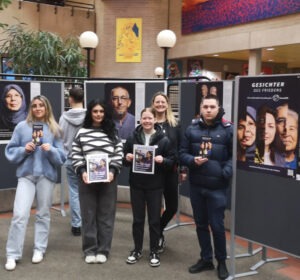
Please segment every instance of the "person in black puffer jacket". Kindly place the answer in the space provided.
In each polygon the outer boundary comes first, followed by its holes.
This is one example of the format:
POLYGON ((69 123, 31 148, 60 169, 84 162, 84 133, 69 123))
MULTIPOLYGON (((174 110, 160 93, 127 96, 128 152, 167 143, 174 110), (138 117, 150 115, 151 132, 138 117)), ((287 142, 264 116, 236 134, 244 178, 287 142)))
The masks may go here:
MULTIPOLYGON (((141 123, 127 140, 124 146, 124 164, 130 166, 130 171, 129 178, 131 202, 133 214, 133 222, 132 231, 135 249, 131 251, 126 261, 129 264, 133 264, 138 261, 142 254, 145 216, 145 206, 147 209, 150 240, 150 260, 149 264, 153 267, 160 266, 160 260, 158 250, 158 244, 160 236, 160 218, 162 195, 164 186, 166 170, 172 170, 175 159, 175 152, 169 140, 164 134, 160 126, 155 123, 155 111, 151 108, 144 108, 141 113, 141 123), (134 153, 137 157, 137 150, 134 152, 134 145, 143 145, 145 151, 147 146, 155 146, 154 166, 154 173, 148 172, 144 169, 136 170, 138 166, 138 159, 134 160, 134 153), (132 167, 134 163, 135 168, 132 167)), ((146 154, 144 158, 146 161, 146 154)))
POLYGON ((211 243, 210 230, 213 236, 215 257, 218 263, 218 275, 219 279, 225 279, 229 276, 225 261, 227 257, 224 221, 224 213, 226 206, 226 194, 230 179, 232 175, 232 144, 233 128, 231 123, 222 119, 224 113, 223 109, 219 106, 219 101, 216 95, 208 95, 202 99, 200 106, 201 117, 192 123, 186 130, 182 140, 179 154, 181 164, 189 167, 190 192, 190 196, 199 244, 201 249, 200 260, 194 265, 189 268, 189 273, 197 273, 206 270, 211 270, 215 268, 212 261, 213 255, 213 251, 211 243))

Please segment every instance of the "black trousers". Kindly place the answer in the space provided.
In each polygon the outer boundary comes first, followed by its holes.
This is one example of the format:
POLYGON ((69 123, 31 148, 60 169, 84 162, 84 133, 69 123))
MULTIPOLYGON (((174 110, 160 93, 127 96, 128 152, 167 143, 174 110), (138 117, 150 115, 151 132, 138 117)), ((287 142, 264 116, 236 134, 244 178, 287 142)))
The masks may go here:
POLYGON ((178 208, 178 173, 176 172, 169 172, 166 177, 165 180, 165 184, 163 193, 165 202, 165 209, 161 217, 160 224, 161 234, 163 233, 164 229, 176 213, 178 208))
POLYGON ((117 189, 117 180, 114 180, 109 183, 97 183, 85 185, 82 181, 79 187, 79 193, 81 210, 82 220, 82 248, 85 256, 89 255, 104 254, 108 256, 110 251, 112 242, 115 218, 116 211, 117 189))
POLYGON ((160 235, 160 216, 162 197, 163 189, 146 190, 142 189, 138 189, 130 188, 131 204, 132 204, 133 220, 132 231, 135 249, 137 251, 142 251, 143 247, 144 229, 146 210, 147 209, 150 243, 150 251, 157 251, 158 243, 160 235))

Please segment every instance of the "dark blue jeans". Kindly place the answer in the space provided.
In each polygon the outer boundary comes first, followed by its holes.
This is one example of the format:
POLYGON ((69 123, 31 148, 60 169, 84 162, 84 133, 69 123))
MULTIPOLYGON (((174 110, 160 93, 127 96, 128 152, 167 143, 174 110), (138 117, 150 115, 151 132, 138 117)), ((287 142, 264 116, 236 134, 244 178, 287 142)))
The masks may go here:
POLYGON ((202 259, 207 260, 212 260, 213 256, 213 252, 211 240, 210 229, 212 232, 214 247, 215 257, 218 261, 225 260, 227 256, 226 249, 226 241, 224 223, 224 213, 226 205, 226 189, 212 190, 191 185, 190 190, 190 198, 193 210, 194 219, 196 224, 196 229, 199 243, 201 250, 200 255, 202 259))

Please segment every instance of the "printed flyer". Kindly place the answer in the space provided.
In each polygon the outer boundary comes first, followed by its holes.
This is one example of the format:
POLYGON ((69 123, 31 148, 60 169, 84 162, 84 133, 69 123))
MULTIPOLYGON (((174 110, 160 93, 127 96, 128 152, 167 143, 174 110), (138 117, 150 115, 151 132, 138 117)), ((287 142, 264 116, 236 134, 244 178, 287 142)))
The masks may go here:
POLYGON ((43 125, 41 124, 33 124, 32 135, 32 141, 36 146, 40 146, 43 142, 43 125))
POLYGON ((154 174, 155 164, 154 158, 155 156, 155 146, 135 145, 134 145, 133 149, 134 153, 133 166, 133 172, 138 173, 150 174, 154 174))
POLYGON ((86 156, 87 168, 88 180, 90 183, 103 182, 108 182, 109 180, 108 176, 109 172, 108 155, 106 154, 92 154, 86 156))

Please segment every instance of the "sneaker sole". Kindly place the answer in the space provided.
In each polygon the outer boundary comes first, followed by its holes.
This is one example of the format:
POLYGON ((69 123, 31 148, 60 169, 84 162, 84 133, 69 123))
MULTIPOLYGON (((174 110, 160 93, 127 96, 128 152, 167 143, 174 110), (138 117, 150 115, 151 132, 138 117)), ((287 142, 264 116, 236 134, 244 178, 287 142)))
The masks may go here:
POLYGON ((134 260, 132 260, 126 259, 126 263, 129 264, 134 264, 138 262, 142 257, 142 253, 139 257, 134 260))
POLYGON ((42 259, 36 259, 32 260, 32 264, 38 264, 42 262, 43 261, 43 257, 42 259))
POLYGON ((126 260, 126 263, 129 264, 133 264, 137 263, 137 260, 133 261, 126 260))
POLYGON ((8 271, 14 271, 16 269, 16 265, 12 266, 6 266, 5 264, 5 270, 8 271))
POLYGON ((126 262, 128 264, 134 264, 138 262, 142 257, 141 255, 140 257, 135 260, 132 261, 127 259, 126 262))
POLYGON ((83 261, 87 264, 95 264, 96 262, 96 257, 93 261, 93 259, 87 260, 86 259, 83 261))
POLYGON ((148 264, 152 267, 156 267, 160 266, 160 262, 155 264, 150 263, 148 264))

